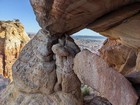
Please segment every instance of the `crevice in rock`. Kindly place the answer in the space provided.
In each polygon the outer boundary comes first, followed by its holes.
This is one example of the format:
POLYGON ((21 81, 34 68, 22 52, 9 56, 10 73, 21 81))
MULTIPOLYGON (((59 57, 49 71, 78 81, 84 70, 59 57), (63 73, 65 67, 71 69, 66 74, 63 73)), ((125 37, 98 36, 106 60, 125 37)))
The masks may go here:
POLYGON ((4 77, 7 77, 7 74, 5 70, 7 70, 5 68, 6 64, 5 59, 5 53, 3 52, 2 60, 3 68, 3 73, 4 77))

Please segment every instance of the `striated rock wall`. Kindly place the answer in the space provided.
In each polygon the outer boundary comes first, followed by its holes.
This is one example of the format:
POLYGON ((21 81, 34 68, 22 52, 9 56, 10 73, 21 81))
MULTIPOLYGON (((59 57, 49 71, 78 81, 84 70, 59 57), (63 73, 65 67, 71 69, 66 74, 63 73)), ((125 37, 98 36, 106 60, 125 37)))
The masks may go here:
POLYGON ((23 25, 20 22, 16 21, 0 21, 0 75, 1 73, 4 77, 9 78, 12 80, 12 66, 16 59, 17 59, 20 52, 23 47, 29 40, 29 38, 27 34, 25 33, 23 25))
POLYGON ((56 34, 57 35, 61 35, 64 33, 68 34, 69 35, 74 33, 86 27, 97 19, 106 14, 110 12, 123 6, 137 1, 135 0, 103 0, 99 1, 95 0, 73 0, 40 0, 42 1, 36 0, 30 0, 36 15, 37 19, 37 20, 42 28, 48 30, 49 30, 52 35, 56 34))

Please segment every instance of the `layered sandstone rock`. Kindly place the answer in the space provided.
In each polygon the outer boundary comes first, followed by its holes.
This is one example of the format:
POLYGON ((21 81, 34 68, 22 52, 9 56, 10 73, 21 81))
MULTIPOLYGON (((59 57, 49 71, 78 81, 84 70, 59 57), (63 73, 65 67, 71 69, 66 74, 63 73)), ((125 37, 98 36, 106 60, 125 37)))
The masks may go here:
MULTIPOLYGON (((123 74, 129 74, 135 72, 139 72, 140 70, 140 65, 139 67, 140 61, 140 55, 139 50, 140 40, 139 42, 140 34, 139 36, 140 30, 139 31, 140 23, 139 25, 140 21, 140 15, 138 12, 138 14, 130 18, 126 21, 119 25, 115 27, 109 29, 105 31, 101 32, 101 34, 108 36, 111 38, 116 40, 117 42, 123 44, 120 46, 124 46, 124 48, 118 48, 122 51, 115 51, 117 47, 117 46, 111 47, 114 48, 114 51, 112 50, 116 55, 116 56, 121 57, 121 55, 124 59, 124 64, 122 63, 121 62, 119 59, 115 58, 114 61, 116 60, 118 62, 122 64, 123 64, 119 70, 123 72, 123 74), (125 51, 122 56, 121 52, 124 51, 125 51), (128 57, 124 57, 125 54, 128 57)), ((114 60, 111 57, 111 56, 113 53, 110 55, 109 54, 109 50, 107 51, 106 49, 106 51, 108 54, 106 57, 111 59, 114 60)), ((138 77, 133 77, 136 78, 138 77)))
POLYGON ((112 105, 108 100, 102 97, 96 96, 91 97, 93 96, 87 96, 86 99, 84 98, 85 99, 84 104, 85 105, 112 105))
POLYGON ((131 17, 135 16, 135 14, 138 14, 140 10, 140 3, 138 2, 134 3, 118 8, 120 9, 114 10, 114 11, 109 13, 106 15, 101 17, 88 26, 88 28, 89 28, 97 32, 103 32, 114 27, 120 25, 118 24, 122 24, 128 21, 126 20, 131 17))
POLYGON ((101 95, 102 96, 108 99, 112 104, 113 105, 136 105, 138 97, 132 86, 127 79, 113 69, 114 68, 109 67, 107 63, 101 58, 95 54, 94 54, 87 50, 83 50, 83 51, 77 54, 74 60, 74 70, 81 82, 87 85, 88 85, 99 92, 101 95))
POLYGON ((16 21, 0 21, 0 74, 4 75, 4 77, 9 78, 12 80, 12 66, 16 59, 17 59, 20 52, 23 47, 29 40, 29 38, 27 34, 25 33, 23 25, 20 22, 16 21))
MULTIPOLYGON (((117 26, 102 32, 101 33, 101 34, 115 39, 122 43, 122 44, 132 48, 139 49, 140 45, 140 40, 139 42, 140 34, 139 36, 140 30, 139 31, 140 23, 140 13, 136 14, 138 15, 135 15, 132 17, 128 19, 121 24, 117 26)), ((140 8, 140 5, 139 6, 140 8)))
MULTIPOLYGON (((45 29, 49 30, 51 33, 51 34, 55 34, 59 35, 61 33, 71 34, 84 28, 88 25, 90 24, 98 18, 122 6, 127 5, 131 3, 136 2, 136 0, 108 0, 110 1, 104 0, 100 1, 86 0, 50 0, 40 0, 42 1, 36 0, 30 0, 34 10, 37 17, 37 20, 42 28, 45 29)), ((131 14, 130 16, 132 16, 131 14)))
POLYGON ((136 71, 136 64, 137 54, 137 50, 133 48, 131 48, 121 44, 121 43, 114 39, 107 39, 104 43, 101 49, 99 49, 100 55, 110 66, 111 67, 115 68, 115 70, 116 70, 122 74, 125 75, 131 74, 129 73, 136 71))

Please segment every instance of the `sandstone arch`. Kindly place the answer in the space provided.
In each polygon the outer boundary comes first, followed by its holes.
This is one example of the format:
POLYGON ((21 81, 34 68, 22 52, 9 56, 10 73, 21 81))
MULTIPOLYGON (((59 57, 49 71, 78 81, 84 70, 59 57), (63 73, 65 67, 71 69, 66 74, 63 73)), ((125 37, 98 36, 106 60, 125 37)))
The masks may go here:
MULTIPOLYGON (((109 37, 112 41, 113 38, 118 43, 130 47, 136 51, 136 65, 132 66, 135 68, 128 67, 130 59, 127 55, 123 66, 134 71, 139 71, 139 47, 140 29, 139 31, 140 23, 140 4, 139 0, 104 0, 100 1, 94 0, 42 0, 30 0, 36 15, 37 20, 42 28, 32 40, 25 46, 16 62, 13 66, 13 72, 14 80, 12 84, 7 87, 6 91, 2 95, 1 101, 2 105, 40 105, 83 105, 82 97, 80 91, 80 82, 76 74, 73 69, 74 64, 73 61, 76 55, 79 51, 78 46, 74 42, 70 35, 86 27, 93 30, 98 32, 105 36, 109 37)), ((126 80, 130 90, 130 92, 124 91, 124 95, 129 99, 127 100, 121 98, 119 104, 124 105, 125 101, 129 105, 136 105, 138 97, 130 84, 122 75, 117 72, 113 71, 113 74, 117 73, 125 82, 126 80), (133 96, 134 99, 130 102, 128 100, 133 96)), ((113 105, 118 105, 118 102, 113 101, 112 97, 108 99, 111 101, 113 105)), ((120 87, 123 87, 119 90, 127 88, 127 86, 122 83, 120 87)), ((109 66, 103 61, 107 67, 109 66)), ((104 89, 100 90, 101 93, 104 89)), ((107 96, 105 92, 105 96, 107 96)))

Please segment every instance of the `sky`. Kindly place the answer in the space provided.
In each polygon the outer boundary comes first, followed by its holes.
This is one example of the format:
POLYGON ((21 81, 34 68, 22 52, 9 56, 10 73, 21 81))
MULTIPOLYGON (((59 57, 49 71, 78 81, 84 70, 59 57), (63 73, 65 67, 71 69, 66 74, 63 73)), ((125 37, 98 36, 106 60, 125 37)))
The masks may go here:
MULTIPOLYGON (((0 0, 0 20, 10 20, 19 19, 22 24, 24 25, 25 29, 26 32, 35 33, 40 29, 40 27, 37 22, 36 19, 35 15, 30 4, 30 1, 28 0, 0 0)), ((97 36, 100 35, 88 29, 84 29, 79 32, 74 34, 75 35, 86 35, 90 36, 91 35, 97 36)))

